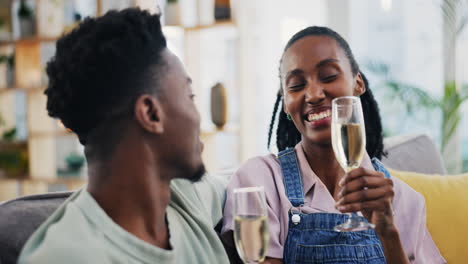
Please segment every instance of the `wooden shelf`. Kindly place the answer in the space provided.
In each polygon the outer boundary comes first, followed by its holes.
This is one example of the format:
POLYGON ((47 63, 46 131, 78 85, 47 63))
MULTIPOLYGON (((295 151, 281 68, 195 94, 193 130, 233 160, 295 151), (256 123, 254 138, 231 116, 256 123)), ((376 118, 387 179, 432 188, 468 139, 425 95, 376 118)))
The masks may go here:
POLYGON ((32 43, 51 42, 55 42, 61 37, 36 37, 38 36, 34 37, 22 38, 21 39, 6 41, 0 41, 0 46, 14 45, 26 43, 32 43))
POLYGON ((14 199, 20 196, 33 195, 38 194, 42 194, 47 193, 53 191, 74 191, 79 189, 83 187, 87 182, 87 180, 79 178, 68 178, 46 179, 16 178, 2 178, 0 181, 0 202, 9 200, 14 199))
POLYGON ((183 29, 187 31, 194 31, 207 29, 220 27, 227 26, 235 26, 234 22, 231 20, 219 20, 221 21, 217 21, 213 24, 207 25, 199 25, 191 27, 187 27, 180 25, 166 25, 163 27, 174 28, 178 28, 183 29))
POLYGON ((29 138, 33 139, 34 138, 54 137, 67 137, 76 136, 75 133, 61 130, 60 131, 50 132, 32 132, 29 134, 29 138))
POLYGON ((218 129, 215 127, 214 127, 211 129, 203 129, 201 132, 201 136, 203 137, 210 136, 222 133, 226 133, 231 134, 239 133, 240 131, 239 127, 234 125, 231 125, 227 124, 223 129, 218 129))
POLYGON ((33 93, 36 92, 44 92, 47 87, 46 86, 42 86, 42 87, 21 88, 15 87, 8 88, 4 88, 0 89, 0 96, 2 93, 17 92, 33 93))

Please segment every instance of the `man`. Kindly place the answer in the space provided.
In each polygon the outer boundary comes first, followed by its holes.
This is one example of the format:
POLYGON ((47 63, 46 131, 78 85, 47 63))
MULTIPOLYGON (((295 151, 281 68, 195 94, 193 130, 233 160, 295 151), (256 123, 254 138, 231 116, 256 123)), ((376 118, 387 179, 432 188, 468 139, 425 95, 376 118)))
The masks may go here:
POLYGON ((178 58, 166 48, 166 41, 161 30, 160 17, 138 9, 127 9, 119 12, 112 11, 99 18, 88 18, 75 30, 58 41, 56 54, 46 67, 50 82, 46 94, 48 98, 47 107, 50 116, 59 118, 65 126, 75 132, 84 146, 89 168, 89 184, 70 198, 35 232, 24 247, 18 263, 228 263, 228 258, 213 227, 221 220, 224 185, 211 176, 203 177, 205 170, 201 158, 202 144, 199 139, 200 127, 200 118, 194 103, 191 82, 178 58))

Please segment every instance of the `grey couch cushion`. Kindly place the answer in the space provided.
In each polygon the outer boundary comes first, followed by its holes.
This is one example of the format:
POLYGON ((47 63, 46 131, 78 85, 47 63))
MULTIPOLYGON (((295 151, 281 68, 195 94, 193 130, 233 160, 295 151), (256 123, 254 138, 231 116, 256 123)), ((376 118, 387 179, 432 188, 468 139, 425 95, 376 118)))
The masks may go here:
POLYGON ((16 263, 19 254, 26 241, 39 226, 70 196, 72 192, 59 192, 28 196, 5 202, 0 204, 0 264, 12 264, 16 263))
POLYGON ((434 143, 427 135, 421 134, 417 135, 407 135, 385 138, 384 143, 385 149, 388 153, 388 157, 384 157, 382 161, 385 165, 392 169, 408 171, 431 174, 440 174, 442 175, 447 173, 444 163, 440 154, 434 143))

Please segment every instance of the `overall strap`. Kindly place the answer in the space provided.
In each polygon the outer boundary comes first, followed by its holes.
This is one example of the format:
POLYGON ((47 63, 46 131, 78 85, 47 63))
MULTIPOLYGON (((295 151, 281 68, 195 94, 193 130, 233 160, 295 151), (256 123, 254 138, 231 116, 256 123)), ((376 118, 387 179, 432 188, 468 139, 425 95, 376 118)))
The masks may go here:
POLYGON ((390 174, 383 164, 380 160, 376 158, 372 158, 372 164, 375 170, 381 172, 385 175, 385 178, 391 178, 391 176, 390 174))
POLYGON ((297 158, 296 153, 294 148, 289 148, 282 151, 278 154, 278 158, 282 169, 284 184, 287 196, 290 201, 294 207, 298 207, 304 204, 304 197, 302 179, 300 172, 299 165, 297 158))

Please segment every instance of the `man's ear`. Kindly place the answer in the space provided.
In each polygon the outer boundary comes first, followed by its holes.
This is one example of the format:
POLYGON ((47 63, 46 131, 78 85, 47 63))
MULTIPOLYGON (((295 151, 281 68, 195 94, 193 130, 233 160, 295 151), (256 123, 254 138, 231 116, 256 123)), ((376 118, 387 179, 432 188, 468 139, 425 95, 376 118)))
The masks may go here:
POLYGON ((163 124, 164 118, 164 113, 161 104, 158 99, 153 96, 146 94, 139 96, 136 102, 134 110, 135 112, 135 117, 138 123, 146 130, 151 133, 160 134, 164 132, 164 128, 163 124))
POLYGON ((354 87, 354 91, 353 92, 354 96, 359 96, 365 93, 365 92, 367 88, 365 85, 363 78, 360 72, 359 72, 356 77, 356 83, 354 87))

